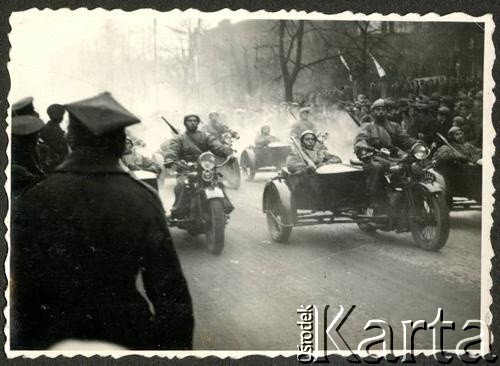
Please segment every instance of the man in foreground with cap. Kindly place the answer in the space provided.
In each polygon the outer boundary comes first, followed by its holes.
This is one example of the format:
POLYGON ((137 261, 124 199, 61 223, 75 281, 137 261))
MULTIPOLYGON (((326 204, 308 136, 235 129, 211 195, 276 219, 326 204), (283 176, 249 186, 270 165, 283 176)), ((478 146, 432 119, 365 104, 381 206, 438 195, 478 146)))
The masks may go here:
POLYGON ((364 169, 366 173, 366 178, 367 192, 373 206, 381 208, 386 207, 387 201, 387 196, 385 192, 385 185, 384 174, 389 167, 387 163, 378 159, 368 152, 370 148, 374 148, 378 149, 385 148, 395 155, 398 153, 398 149, 409 150, 415 141, 406 132, 399 124, 389 121, 386 117, 387 112, 384 99, 378 99, 371 105, 372 116, 375 122, 362 125, 360 131, 355 138, 354 145, 354 150, 359 159, 364 163, 364 169))
POLYGON ((220 121, 219 113, 215 111, 211 111, 208 116, 210 120, 200 128, 200 131, 214 135, 217 140, 222 141, 223 134, 228 133, 235 139, 239 138, 239 134, 235 131, 231 129, 220 121))
MULTIPOLYGON (((232 148, 223 144, 212 134, 197 129, 200 122, 199 116, 194 114, 189 114, 184 117, 184 125, 186 129, 184 133, 177 135, 169 141, 168 145, 165 151, 165 166, 169 168, 173 167, 176 163, 197 162, 198 158, 204 152, 209 151, 218 156, 225 157, 230 156, 233 152, 232 148)), ((171 217, 176 218, 183 217, 189 209, 187 204, 189 201, 185 195, 185 185, 184 183, 185 177, 183 172, 179 172, 177 179, 177 183, 174 189, 175 197, 175 201, 171 210, 171 217)))
POLYGON ((64 136, 64 132, 61 128, 60 125, 63 120, 65 110, 63 106, 59 104, 52 104, 47 109, 47 113, 50 119, 40 132, 40 136, 44 143, 49 149, 49 157, 48 172, 53 172, 55 168, 61 163, 68 154, 68 147, 64 136))
POLYGON ((157 195, 144 184, 123 171, 118 162, 125 145, 125 126, 141 122, 123 107, 107 92, 95 97, 66 105, 70 117, 68 139, 72 152, 53 174, 26 191, 19 199, 13 210, 11 245, 11 328, 11 349, 45 349, 58 342, 67 339, 110 342, 129 349, 144 350, 190 349, 192 345, 193 317, 191 299, 170 234, 166 226, 163 209, 157 195))
POLYGON ((43 128, 44 124, 40 118, 33 116, 17 116, 12 118, 11 133, 12 133, 11 146, 11 186, 13 199, 16 199, 25 189, 43 178, 45 174, 41 165, 37 147, 39 136, 39 131, 43 128))
POLYGON ((342 162, 340 158, 328 152, 327 147, 317 148, 318 141, 316 134, 310 130, 305 130, 300 137, 300 147, 303 155, 295 149, 289 154, 286 161, 287 169, 290 173, 295 174, 314 173, 318 167, 328 164, 340 163, 342 162))
POLYGON ((290 136, 294 137, 299 140, 302 133, 307 130, 314 131, 316 130, 314 123, 310 121, 310 117, 311 107, 304 107, 299 110, 299 120, 298 120, 292 124, 291 129, 290 136))

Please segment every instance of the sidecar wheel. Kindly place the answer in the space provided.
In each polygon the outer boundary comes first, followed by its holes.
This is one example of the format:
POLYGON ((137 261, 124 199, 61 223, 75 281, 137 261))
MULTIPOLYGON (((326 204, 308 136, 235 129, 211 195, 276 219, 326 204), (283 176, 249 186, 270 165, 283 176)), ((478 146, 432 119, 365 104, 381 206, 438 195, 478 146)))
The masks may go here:
POLYGON ((432 194, 424 189, 420 189, 414 192, 414 199, 416 211, 416 218, 412 220, 411 227, 412 236, 417 244, 423 249, 431 251, 438 251, 445 245, 449 234, 449 211, 444 194, 432 194))
POLYGON ((225 233, 225 216, 222 199, 212 199, 208 201, 208 210, 210 218, 210 222, 208 224, 208 229, 205 233, 205 235, 209 252, 215 255, 220 255, 224 247, 225 233))
POLYGON ((291 234, 292 228, 290 224, 289 215, 286 210, 281 203, 279 195, 275 193, 271 193, 268 197, 269 201, 266 205, 268 208, 266 215, 268 230, 272 240, 278 242, 284 243, 287 242, 291 234))

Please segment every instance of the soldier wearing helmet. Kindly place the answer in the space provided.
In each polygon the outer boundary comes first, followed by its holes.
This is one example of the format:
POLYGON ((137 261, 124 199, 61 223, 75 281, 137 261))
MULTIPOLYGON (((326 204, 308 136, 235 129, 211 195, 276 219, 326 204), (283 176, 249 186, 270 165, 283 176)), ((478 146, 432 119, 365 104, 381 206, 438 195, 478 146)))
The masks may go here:
POLYGON ((310 130, 306 130, 301 134, 300 139, 301 148, 303 156, 297 151, 293 150, 287 158, 286 163, 288 171, 293 174, 312 173, 320 166, 328 164, 341 163, 341 159, 333 154, 329 153, 326 147, 322 148, 317 148, 318 140, 316 134, 310 130))
POLYGON ((239 138, 239 134, 235 131, 231 129, 220 121, 220 117, 218 111, 211 111, 208 116, 210 120, 199 129, 206 133, 208 133, 216 137, 219 141, 223 141, 222 137, 225 133, 229 133, 233 138, 239 138))
POLYGON ((397 123, 388 120, 386 104, 383 99, 378 99, 372 104, 371 109, 373 121, 374 122, 363 124, 354 141, 354 150, 359 159, 364 162, 364 169, 366 173, 367 192, 373 205, 376 206, 385 206, 387 201, 384 188, 385 187, 384 174, 389 167, 388 163, 379 160, 373 157, 373 154, 369 154, 370 147, 378 149, 386 148, 395 154, 397 154, 398 149, 407 150, 411 148, 415 140, 409 136, 403 128, 397 123))
MULTIPOLYGON (((204 152, 209 151, 218 156, 227 157, 233 153, 231 147, 223 144, 212 134, 197 129, 200 122, 199 116, 195 114, 189 114, 184 117, 185 132, 176 136, 170 140, 165 151, 165 167, 172 167, 175 163, 196 162, 199 156, 204 152)), ((170 213, 173 218, 177 217, 181 217, 190 210, 187 206, 188 199, 185 196, 184 182, 185 178, 184 174, 180 172, 177 178, 177 183, 174 189, 175 197, 175 201, 170 213)))
POLYGON ((445 144, 440 147, 435 153, 434 157, 438 164, 445 162, 462 163, 475 163, 482 158, 482 150, 470 143, 465 141, 465 136, 461 128, 453 125, 449 130, 447 135, 448 137, 449 146, 445 144))

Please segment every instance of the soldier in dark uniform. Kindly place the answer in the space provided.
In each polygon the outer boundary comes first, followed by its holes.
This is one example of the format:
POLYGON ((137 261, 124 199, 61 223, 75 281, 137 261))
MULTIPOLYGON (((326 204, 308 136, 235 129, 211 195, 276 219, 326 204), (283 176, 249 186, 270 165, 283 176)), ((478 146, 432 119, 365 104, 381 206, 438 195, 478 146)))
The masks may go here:
POLYGON ((40 136, 44 143, 49 149, 49 159, 48 172, 52 172, 64 159, 68 154, 68 147, 64 136, 64 132, 60 127, 65 111, 64 106, 57 104, 53 104, 48 107, 47 113, 50 119, 40 132, 40 136))
MULTIPOLYGON (((39 118, 39 114, 36 110, 33 103, 34 99, 30 96, 31 97, 26 97, 19 100, 12 105, 12 117, 21 116, 31 116, 39 118)), ((52 165, 51 160, 50 149, 43 141, 39 141, 36 145, 36 147, 38 158, 37 160, 40 167, 44 172, 48 172, 50 169, 49 167, 52 165)))
POLYGON ((33 102, 34 98, 30 96, 31 97, 26 97, 19 100, 12 105, 12 116, 15 117, 15 116, 28 115, 39 117, 39 113, 35 110, 33 102))
MULTIPOLYGON (((189 114, 184 117, 184 123, 186 131, 170 140, 165 151, 165 166, 168 168, 172 167, 176 162, 184 161, 185 162, 197 162, 198 158, 203 152, 210 151, 218 156, 227 157, 233 153, 231 147, 223 144, 212 134, 197 130, 200 122, 200 117, 194 114, 189 114)), ((174 218, 184 216, 189 208, 187 205, 188 200, 185 196, 184 182, 185 178, 181 171, 177 178, 177 183, 174 189, 175 197, 175 201, 171 211, 171 216, 174 218)))
POLYGON ((398 149, 407 150, 411 148, 415 140, 409 136, 403 128, 397 123, 390 121, 386 118, 387 111, 384 99, 378 99, 371 105, 372 115, 374 122, 362 125, 360 132, 357 135, 354 142, 354 150, 359 159, 364 162, 364 169, 366 173, 367 192, 370 198, 372 205, 376 207, 385 207, 387 200, 385 189, 384 174, 389 167, 388 163, 373 157, 369 152, 370 147, 379 149, 386 148, 390 150, 393 154, 397 154, 398 149))
POLYGON ((222 141, 223 134, 228 133, 234 138, 239 138, 239 134, 235 131, 231 129, 220 121, 219 114, 215 111, 211 111, 209 114, 209 121, 205 124, 204 124, 200 130, 207 133, 211 134, 216 137, 220 141, 222 141))
POLYGON ((11 262, 10 292, 11 298, 10 317, 11 349, 45 349, 65 339, 89 340, 113 343, 129 349, 144 350, 192 349, 193 316, 191 299, 170 234, 166 226, 164 212, 158 196, 144 184, 122 170, 118 162, 125 145, 125 127, 140 121, 113 99, 109 93, 103 93, 95 97, 66 105, 70 117, 68 139, 72 152, 53 174, 26 191, 18 200, 12 211, 11 262))
POLYGON ((12 118, 12 126, 11 130, 12 134, 11 167, 11 175, 12 181, 11 185, 13 198, 17 198, 25 189, 34 183, 42 179, 45 174, 41 165, 39 155, 37 148, 39 136, 39 131, 43 128, 44 124, 40 118, 33 116, 22 115, 24 116, 17 116, 12 118))

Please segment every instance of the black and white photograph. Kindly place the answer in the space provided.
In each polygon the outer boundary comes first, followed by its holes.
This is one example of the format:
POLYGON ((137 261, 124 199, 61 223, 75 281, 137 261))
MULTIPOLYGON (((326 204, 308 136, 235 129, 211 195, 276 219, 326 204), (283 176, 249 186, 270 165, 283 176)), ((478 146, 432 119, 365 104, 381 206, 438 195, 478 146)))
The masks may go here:
POLYGON ((10 14, 9 94, 7 191, 9 195, 7 278, 7 357, 46 355, 130 355, 196 356, 295 355, 302 364, 316 362, 332 354, 359 357, 425 353, 446 360, 449 353, 474 357, 490 354, 490 293, 493 151, 493 22, 491 14, 476 18, 463 13, 447 15, 320 14, 293 11, 273 13, 224 10, 210 14, 195 10, 163 12, 147 9, 132 11, 31 9, 10 14))

